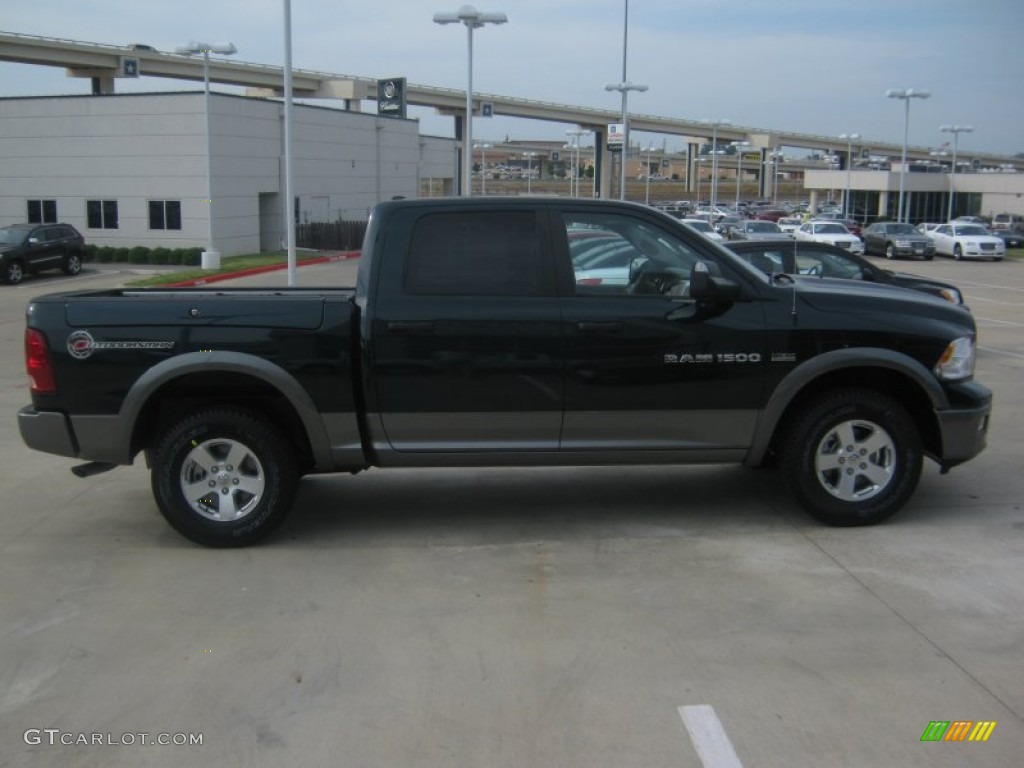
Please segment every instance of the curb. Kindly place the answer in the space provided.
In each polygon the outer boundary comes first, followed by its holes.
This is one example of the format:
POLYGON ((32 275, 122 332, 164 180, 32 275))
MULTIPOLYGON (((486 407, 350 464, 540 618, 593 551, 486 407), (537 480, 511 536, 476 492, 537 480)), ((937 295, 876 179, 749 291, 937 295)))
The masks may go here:
MULTIPOLYGON (((232 272, 219 273, 168 284, 162 287, 172 288, 198 287, 225 280, 267 273, 287 269, 287 263, 249 268, 232 272)), ((297 262, 296 267, 356 259, 360 258, 361 251, 345 251, 329 255, 307 259, 297 262)))

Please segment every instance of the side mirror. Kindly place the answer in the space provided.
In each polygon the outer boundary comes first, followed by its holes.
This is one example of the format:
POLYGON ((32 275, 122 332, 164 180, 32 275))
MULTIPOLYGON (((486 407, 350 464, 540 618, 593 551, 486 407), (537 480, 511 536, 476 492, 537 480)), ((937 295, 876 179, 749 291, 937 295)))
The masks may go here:
POLYGON ((29 246, 33 246, 37 245, 41 241, 36 237, 30 237, 27 242, 29 246))
POLYGON ((722 301, 734 301, 740 298, 741 294, 740 285, 734 281, 722 276, 720 269, 715 262, 697 261, 691 271, 689 293, 692 298, 722 301))

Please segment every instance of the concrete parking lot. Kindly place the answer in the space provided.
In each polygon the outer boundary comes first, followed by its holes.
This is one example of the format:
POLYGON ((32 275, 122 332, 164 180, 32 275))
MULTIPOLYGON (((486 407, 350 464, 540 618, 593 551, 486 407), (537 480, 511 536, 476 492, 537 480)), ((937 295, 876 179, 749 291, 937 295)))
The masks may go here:
MULTIPOLYGON (((939 259, 894 266, 956 282, 963 289, 981 331, 977 377, 996 392, 988 451, 944 477, 930 463, 911 505, 885 525, 860 529, 825 529, 796 509, 773 472, 729 467, 384 471, 306 478, 290 521, 264 545, 237 551, 204 550, 178 537, 158 514, 141 464, 83 480, 70 475, 71 461, 29 451, 19 440, 14 415, 29 399, 22 361, 23 305, 39 292, 119 286, 129 275, 90 269, 77 278, 43 277, 0 288, 0 441, 6 461, 0 481, 4 523, 0 531, 0 766, 440 766, 754 768, 1019 766, 1024 752, 1024 470, 1019 442, 1024 430, 1024 262, 970 263, 939 259), (987 742, 921 742, 932 721, 997 722, 987 742)), ((354 261, 299 269, 299 285, 353 284, 354 261)), ((284 285, 284 272, 220 284, 284 285)))

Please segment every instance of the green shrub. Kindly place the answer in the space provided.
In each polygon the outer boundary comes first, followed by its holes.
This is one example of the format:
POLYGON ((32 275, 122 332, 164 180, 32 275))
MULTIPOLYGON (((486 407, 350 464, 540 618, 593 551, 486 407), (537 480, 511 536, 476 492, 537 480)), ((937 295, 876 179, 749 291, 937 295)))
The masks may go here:
POLYGON ((88 262, 92 262, 97 260, 97 255, 98 247, 94 244, 89 243, 85 245, 83 253, 83 261, 88 262))
POLYGON ((182 264, 189 266, 200 266, 201 262, 201 255, 204 249, 200 247, 184 249, 183 250, 182 264))
POLYGON ((178 265, 182 264, 183 254, 183 249, 177 248, 173 249, 168 249, 166 264, 169 265, 178 265))
POLYGON ((119 263, 127 262, 130 249, 122 247, 118 247, 116 248, 112 248, 112 261, 119 263))
POLYGON ((148 263, 154 265, 164 265, 169 263, 169 258, 171 253, 171 249, 164 247, 158 247, 151 249, 148 255, 148 263))
POLYGON ((145 264, 149 263, 150 248, 142 246, 135 246, 129 250, 128 261, 131 264, 145 264))
POLYGON ((115 249, 109 246, 96 247, 95 254, 96 260, 100 263, 111 263, 114 259, 114 251, 115 249))

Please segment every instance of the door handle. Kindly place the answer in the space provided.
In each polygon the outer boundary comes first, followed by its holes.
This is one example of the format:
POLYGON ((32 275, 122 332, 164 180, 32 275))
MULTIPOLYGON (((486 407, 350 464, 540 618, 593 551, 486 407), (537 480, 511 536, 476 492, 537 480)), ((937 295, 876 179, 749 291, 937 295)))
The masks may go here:
POLYGON ((433 332, 434 324, 432 321, 389 321, 387 324, 388 331, 396 333, 417 334, 424 334, 433 332))
POLYGON ((582 321, 577 323, 577 328, 579 332, 596 334, 615 333, 623 331, 625 327, 625 323, 621 321, 582 321))

